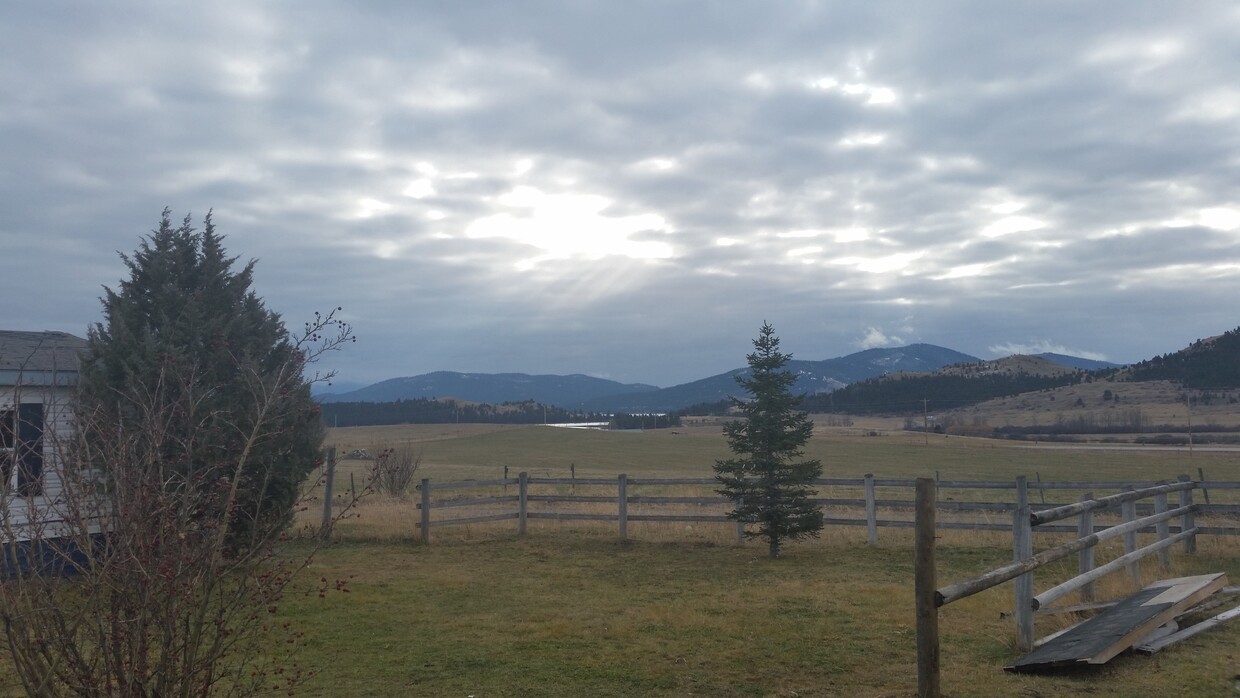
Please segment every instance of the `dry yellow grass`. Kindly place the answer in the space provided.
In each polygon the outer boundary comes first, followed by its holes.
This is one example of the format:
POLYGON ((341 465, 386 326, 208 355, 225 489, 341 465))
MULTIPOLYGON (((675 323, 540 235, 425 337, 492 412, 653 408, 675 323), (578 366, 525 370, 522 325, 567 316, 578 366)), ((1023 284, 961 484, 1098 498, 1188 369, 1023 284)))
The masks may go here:
MULTIPOLYGON (((1124 423, 1126 411, 1139 410, 1148 425, 1218 424, 1225 426, 1240 426, 1240 404, 1232 404, 1227 396, 1203 404, 1201 391, 1188 391, 1198 401, 1189 409, 1185 402, 1185 391, 1176 384, 1168 381, 1151 381, 1134 383, 1095 381, 1050 390, 991 400, 959 410, 941 410, 940 414, 959 417, 964 423, 980 420, 993 427, 1009 425, 1026 426, 1054 424, 1058 420, 1069 421, 1080 416, 1090 416, 1097 424, 1124 423), (1104 397, 1108 392, 1119 398, 1109 400, 1104 397)), ((1230 395, 1240 398, 1240 391, 1229 391, 1230 395)))

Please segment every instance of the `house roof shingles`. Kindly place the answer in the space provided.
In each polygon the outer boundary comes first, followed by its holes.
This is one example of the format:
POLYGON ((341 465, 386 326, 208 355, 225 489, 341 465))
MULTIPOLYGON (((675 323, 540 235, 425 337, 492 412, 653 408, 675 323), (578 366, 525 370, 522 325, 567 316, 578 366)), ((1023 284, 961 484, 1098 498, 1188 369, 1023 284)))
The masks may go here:
POLYGON ((64 332, 46 331, 41 332, 0 330, 0 385, 15 385, 20 384, 49 385, 70 382, 79 369, 81 356, 87 345, 86 340, 64 332))

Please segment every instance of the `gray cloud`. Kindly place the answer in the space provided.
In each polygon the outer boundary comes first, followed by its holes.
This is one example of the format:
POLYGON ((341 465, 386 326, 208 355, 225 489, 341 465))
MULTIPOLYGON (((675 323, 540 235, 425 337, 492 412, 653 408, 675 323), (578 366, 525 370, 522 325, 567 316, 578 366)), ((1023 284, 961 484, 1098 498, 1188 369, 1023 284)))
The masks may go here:
POLYGON ((434 370, 583 372, 666 385, 737 367, 762 320, 774 322, 786 348, 802 358, 827 358, 868 346, 924 341, 987 357, 1014 347, 1063 347, 1116 361, 1138 360, 1239 325, 1230 309, 1240 283, 1240 198, 1237 187, 1240 11, 1225 2, 1135 6, 1130 3, 739 4, 417 3, 221 3, 176 8, 135 1, 62 10, 17 4, 0 8, 0 36, 13 60, 0 62, 0 211, 0 276, 21 302, 10 306, 4 326, 81 331, 100 316, 96 297, 124 273, 115 252, 132 250, 165 205, 200 218, 210 207, 232 253, 259 260, 256 289, 295 326, 314 311, 343 305, 361 340, 335 360, 345 380, 367 381, 434 370))

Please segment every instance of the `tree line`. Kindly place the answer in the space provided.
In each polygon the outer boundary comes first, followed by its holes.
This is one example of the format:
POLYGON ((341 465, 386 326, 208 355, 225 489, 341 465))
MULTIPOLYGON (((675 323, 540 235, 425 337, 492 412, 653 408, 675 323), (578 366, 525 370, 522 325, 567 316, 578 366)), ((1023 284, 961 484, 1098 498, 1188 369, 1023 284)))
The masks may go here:
POLYGON ((635 414, 574 411, 530 400, 497 404, 483 403, 467 403, 434 398, 416 398, 387 402, 330 402, 321 405, 324 425, 336 427, 411 424, 479 423, 510 424, 608 423, 611 429, 655 429, 681 426, 680 414, 635 414))
POLYGON ((936 408, 957 407, 979 403, 991 399, 1056 388, 1080 382, 1086 374, 1078 372, 1055 376, 1038 375, 1026 372, 999 373, 969 377, 954 375, 931 375, 893 378, 882 377, 851 384, 831 393, 808 396, 803 404, 804 409, 814 412, 846 412, 852 414, 865 414, 922 412, 928 399, 936 408))
POLYGON ((468 403, 430 398, 416 398, 385 402, 331 402, 322 404, 322 414, 325 425, 342 427, 370 425, 468 423, 527 424, 609 421, 610 415, 600 413, 573 411, 532 401, 508 402, 499 404, 481 403, 468 403))

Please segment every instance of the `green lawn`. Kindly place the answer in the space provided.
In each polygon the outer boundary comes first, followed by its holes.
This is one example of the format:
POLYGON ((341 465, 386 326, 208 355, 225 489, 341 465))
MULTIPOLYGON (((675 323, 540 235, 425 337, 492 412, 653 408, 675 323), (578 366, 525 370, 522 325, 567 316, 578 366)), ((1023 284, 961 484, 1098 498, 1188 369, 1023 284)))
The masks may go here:
MULTIPOLYGON (((588 533, 548 529, 521 539, 507 537, 424 546, 413 544, 339 544, 321 552, 310 575, 351 578, 350 592, 291 597, 281 614, 309 633, 301 658, 323 670, 302 687, 306 695, 459 696, 908 696, 916 686, 911 552, 907 539, 874 549, 848 540, 792 545, 780 561, 766 559, 763 547, 628 541, 588 533)), ((1226 695, 1240 659, 1240 623, 1215 630, 1153 658, 1124 656, 1097 670, 1065 677, 1015 676, 1000 668, 1014 658, 1012 622, 998 617, 1011 604, 1009 584, 942 610, 944 693, 957 696, 1162 695, 1226 695)), ((1008 560, 1010 551, 955 544, 941 549, 940 576, 963 577, 1008 560)), ((1190 561, 1176 573, 1224 569, 1240 579, 1238 560, 1211 548, 1190 561)), ((1041 620, 1039 632, 1055 629, 1055 620, 1041 620)))

